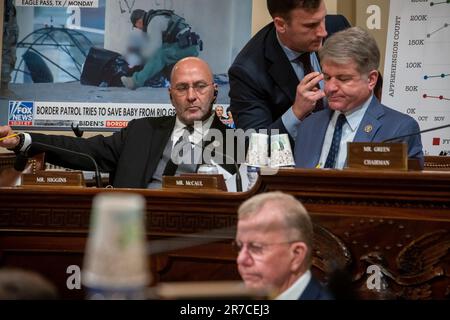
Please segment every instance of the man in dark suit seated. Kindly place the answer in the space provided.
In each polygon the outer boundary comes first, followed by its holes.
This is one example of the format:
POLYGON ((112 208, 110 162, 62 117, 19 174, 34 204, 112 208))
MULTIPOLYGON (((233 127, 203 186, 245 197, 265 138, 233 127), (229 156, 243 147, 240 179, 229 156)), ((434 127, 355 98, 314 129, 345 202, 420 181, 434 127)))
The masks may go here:
POLYGON ((311 115, 300 124, 295 149, 295 161, 297 167, 306 168, 336 168, 341 169, 345 166, 347 157, 347 142, 381 142, 385 140, 405 135, 412 134, 411 136, 400 139, 408 144, 408 157, 419 159, 423 167, 423 155, 421 137, 413 134, 420 131, 418 123, 411 117, 381 104, 373 93, 379 75, 378 71, 380 58, 380 51, 374 38, 366 31, 358 27, 354 27, 337 33, 330 37, 319 52, 325 83, 325 92, 328 100, 329 108, 311 115))
POLYGON ((312 258, 313 232, 312 222, 306 210, 301 203, 292 196, 279 192, 270 192, 257 195, 244 202, 238 209, 238 221, 235 245, 238 252, 237 262, 240 275, 249 289, 266 290, 279 300, 326 300, 333 299, 332 295, 312 276, 310 269, 312 258))
MULTIPOLYGON (((217 86, 214 82, 212 73, 207 63, 198 58, 189 57, 181 60, 173 67, 171 78, 171 86, 169 90, 170 99, 176 110, 176 116, 134 119, 125 128, 107 137, 99 135, 87 139, 34 133, 27 133, 0 141, 0 147, 9 148, 17 153, 26 152, 30 156, 39 152, 32 142, 40 142, 83 153, 88 154, 96 160, 102 172, 110 172, 113 176, 112 186, 126 188, 161 188, 162 175, 175 175, 196 172, 199 164, 205 163, 204 155, 211 158, 231 174, 235 172, 235 165, 218 154, 225 155, 226 133, 227 128, 213 112, 212 107, 218 92, 217 86), (213 148, 207 146, 216 141, 213 148)), ((92 162, 82 157, 72 157, 54 152, 46 152, 46 162, 69 168, 85 170, 94 170, 92 162)), ((8 126, 0 126, 0 138, 13 134, 12 129, 8 126)))
POLYGON ((312 112, 327 107, 323 100, 323 80, 318 59, 315 52, 320 48, 324 39, 329 35, 350 26, 347 20, 341 15, 326 15, 326 8, 323 0, 267 0, 268 10, 274 20, 262 29, 249 41, 236 58, 229 70, 230 88, 230 110, 233 115, 237 128, 248 129, 277 129, 281 133, 289 133, 292 140, 296 138, 296 128, 301 121, 312 112))

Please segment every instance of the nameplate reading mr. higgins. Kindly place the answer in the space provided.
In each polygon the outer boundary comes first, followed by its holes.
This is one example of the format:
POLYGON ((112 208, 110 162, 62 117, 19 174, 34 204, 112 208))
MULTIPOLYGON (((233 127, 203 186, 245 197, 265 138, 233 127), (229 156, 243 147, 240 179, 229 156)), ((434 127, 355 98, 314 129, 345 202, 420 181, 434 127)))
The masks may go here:
POLYGON ((84 180, 83 176, 81 172, 71 172, 57 171, 53 172, 49 171, 39 171, 34 174, 22 174, 22 185, 47 186, 77 186, 79 187, 84 186, 84 180))

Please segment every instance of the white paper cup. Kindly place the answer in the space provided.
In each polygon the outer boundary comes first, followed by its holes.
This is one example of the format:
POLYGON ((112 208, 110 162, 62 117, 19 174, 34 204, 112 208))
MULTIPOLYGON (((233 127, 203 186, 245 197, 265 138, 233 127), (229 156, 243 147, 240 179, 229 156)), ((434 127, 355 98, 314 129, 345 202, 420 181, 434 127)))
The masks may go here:
POLYGON ((145 225, 145 200, 143 196, 137 194, 112 192, 97 195, 93 201, 90 230, 85 253, 82 277, 82 283, 89 288, 98 289, 118 289, 126 292, 136 288, 143 288, 150 282, 150 275, 146 250, 145 225))
POLYGON ((250 137, 250 141, 248 150, 247 155, 247 165, 255 167, 267 166, 269 161, 268 152, 268 135, 259 133, 253 133, 250 137))
POLYGON ((283 167, 294 166, 295 164, 291 147, 289 139, 288 134, 280 134, 271 136, 271 148, 270 167, 283 167))

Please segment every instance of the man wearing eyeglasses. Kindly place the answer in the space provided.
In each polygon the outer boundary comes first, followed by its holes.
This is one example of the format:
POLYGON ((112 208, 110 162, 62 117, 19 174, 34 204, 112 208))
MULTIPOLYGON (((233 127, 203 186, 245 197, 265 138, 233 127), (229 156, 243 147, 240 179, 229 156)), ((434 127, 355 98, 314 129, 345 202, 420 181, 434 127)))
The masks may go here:
MULTIPOLYGON (((34 133, 26 133, 0 141, 0 146, 31 156, 40 152, 31 143, 35 141, 87 154, 95 159, 102 172, 109 172, 113 187, 132 188, 161 188, 162 176, 196 172, 198 165, 205 162, 204 155, 210 156, 217 150, 222 154, 223 158, 212 156, 226 172, 233 174, 235 170, 234 164, 225 160, 226 144, 226 126, 217 118, 212 110, 217 94, 217 86, 213 81, 213 75, 207 63, 199 58, 190 57, 181 60, 174 66, 171 76, 170 99, 176 110, 176 116, 135 119, 129 122, 127 127, 107 137, 99 135, 87 139, 34 133), (214 140, 213 148, 209 147, 214 140)), ((52 152, 46 152, 46 162, 74 169, 93 170, 93 164, 84 158, 66 156, 52 152)), ((0 138, 13 134, 12 129, 8 126, 0 126, 0 138)))
POLYGON ((244 202, 238 209, 238 221, 235 245, 238 252, 237 263, 240 275, 248 288, 258 290, 269 290, 277 300, 326 300, 333 299, 332 295, 312 276, 310 269, 312 258, 313 228, 309 215, 301 203, 292 196, 278 192, 271 192, 257 195, 244 202))

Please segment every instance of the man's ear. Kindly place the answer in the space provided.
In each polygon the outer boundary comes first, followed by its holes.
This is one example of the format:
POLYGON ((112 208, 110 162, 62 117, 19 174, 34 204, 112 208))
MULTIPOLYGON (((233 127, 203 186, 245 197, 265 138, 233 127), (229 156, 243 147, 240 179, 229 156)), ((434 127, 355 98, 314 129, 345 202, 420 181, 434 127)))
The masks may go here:
POLYGON ((211 103, 212 104, 214 104, 216 102, 218 94, 218 88, 217 84, 214 84, 214 88, 213 99, 211 103))
POLYGON ((169 93, 169 97, 171 101, 173 100, 172 93, 171 95, 171 90, 169 87, 168 91, 169 93))
POLYGON ((292 257, 291 264, 291 269, 292 271, 296 271, 301 270, 304 266, 305 260, 309 249, 305 243, 303 242, 298 241, 291 244, 291 253, 292 257))
POLYGON ((281 17, 274 17, 273 20, 275 28, 278 33, 284 33, 286 30, 286 20, 281 17))
POLYGON ((379 73, 377 70, 373 70, 369 72, 368 78, 368 82, 369 88, 370 90, 374 90, 375 87, 378 79, 379 73))

